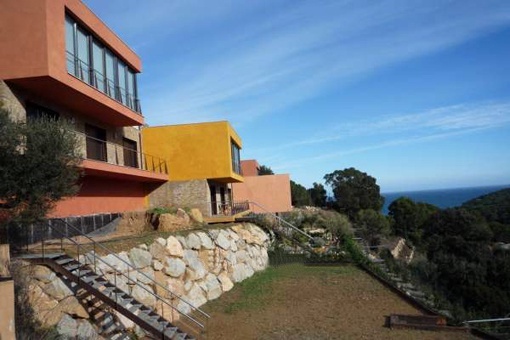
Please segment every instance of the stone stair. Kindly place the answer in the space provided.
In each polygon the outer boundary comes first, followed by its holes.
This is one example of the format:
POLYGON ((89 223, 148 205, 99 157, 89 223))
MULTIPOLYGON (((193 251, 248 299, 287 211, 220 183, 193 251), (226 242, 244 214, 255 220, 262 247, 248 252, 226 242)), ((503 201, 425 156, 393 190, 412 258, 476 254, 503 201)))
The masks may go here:
MULTIPOLYGON (((196 338, 186 333, 154 311, 111 283, 105 278, 92 270, 91 266, 80 262, 64 253, 55 253, 51 254, 36 254, 26 255, 21 258, 32 263, 46 265, 61 276, 65 281, 69 281, 91 294, 96 299, 96 302, 102 301, 113 309, 131 320, 140 327, 152 335, 162 339, 173 340, 195 339, 196 338)), ((105 317, 102 327, 102 334, 109 335, 109 338, 116 339, 122 339, 122 333, 118 333, 118 328, 115 324, 112 318, 105 317)))

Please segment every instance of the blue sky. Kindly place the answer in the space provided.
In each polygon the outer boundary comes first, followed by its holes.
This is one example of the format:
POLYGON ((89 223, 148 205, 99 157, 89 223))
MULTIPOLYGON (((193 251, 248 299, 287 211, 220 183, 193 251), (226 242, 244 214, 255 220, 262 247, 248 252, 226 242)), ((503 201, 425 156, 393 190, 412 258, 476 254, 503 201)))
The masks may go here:
POLYGON ((144 71, 139 77, 139 92, 146 121, 150 126, 220 120, 229 120, 243 140, 242 159, 256 159, 279 173, 290 173, 293 180, 309 188, 313 182, 323 182, 324 174, 350 167, 354 167, 375 177, 383 192, 506 184, 510 184, 510 1, 477 0, 371 1, 316 0, 312 1, 286 0, 246 1, 224 0, 206 1, 184 0, 83 0, 86 4, 142 58, 144 71))

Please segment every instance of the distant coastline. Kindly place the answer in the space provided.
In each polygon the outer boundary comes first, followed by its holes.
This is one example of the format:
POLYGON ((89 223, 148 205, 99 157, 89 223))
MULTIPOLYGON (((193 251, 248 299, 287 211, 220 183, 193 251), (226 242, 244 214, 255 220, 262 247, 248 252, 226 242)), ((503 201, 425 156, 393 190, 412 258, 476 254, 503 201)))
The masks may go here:
POLYGON ((471 187, 447 189, 438 189, 414 191, 392 192, 380 194, 385 197, 385 203, 383 207, 383 213, 387 215, 389 205, 396 199, 403 196, 408 197, 417 202, 422 202, 432 204, 442 209, 459 206, 464 202, 485 194, 506 188, 510 188, 510 184, 504 185, 489 186, 477 187, 471 187))

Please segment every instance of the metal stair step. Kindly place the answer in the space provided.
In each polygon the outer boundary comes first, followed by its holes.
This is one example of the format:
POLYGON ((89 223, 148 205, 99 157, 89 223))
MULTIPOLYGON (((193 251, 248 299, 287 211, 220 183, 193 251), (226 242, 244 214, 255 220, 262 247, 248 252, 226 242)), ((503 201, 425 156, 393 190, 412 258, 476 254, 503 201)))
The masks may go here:
POLYGON ((133 304, 132 306, 127 309, 132 313, 134 313, 139 310, 141 310, 139 309, 143 306, 140 304, 133 304))
POLYGON ((185 333, 177 332, 172 338, 172 340, 186 340, 187 336, 187 333, 185 333))
POLYGON ((84 266, 83 264, 79 263, 75 263, 68 265, 64 265, 63 267, 67 270, 71 272, 84 266))
POLYGON ((56 263, 60 265, 64 265, 70 262, 75 261, 74 259, 66 256, 62 259, 55 260, 56 263))
POLYGON ((176 334, 178 332, 178 328, 174 326, 170 326, 172 327, 167 327, 164 332, 165 336, 167 336, 171 338, 173 338, 176 334))
POLYGON ((82 276, 81 278, 84 282, 89 283, 94 281, 98 278, 100 277, 97 275, 88 275, 86 276, 82 276))
POLYGON ((92 271, 87 269, 82 269, 84 270, 73 270, 71 273, 77 276, 84 276, 88 274, 92 273, 92 271))

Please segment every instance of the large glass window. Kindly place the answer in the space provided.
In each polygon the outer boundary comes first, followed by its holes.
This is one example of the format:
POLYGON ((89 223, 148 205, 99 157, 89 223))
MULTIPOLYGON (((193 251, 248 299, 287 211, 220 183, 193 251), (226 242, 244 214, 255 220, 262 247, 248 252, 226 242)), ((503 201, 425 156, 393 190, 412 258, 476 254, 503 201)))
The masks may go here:
POLYGON ((234 172, 240 175, 241 174, 240 155, 240 149, 238 145, 233 141, 231 141, 231 145, 232 163, 232 168, 234 172))
POLYGON ((77 51, 78 61, 77 59, 78 65, 78 77, 84 81, 90 84, 90 77, 89 64, 90 66, 89 57, 89 40, 87 34, 83 30, 79 29, 77 31, 77 51))
POLYGON ((66 17, 66 21, 65 25, 66 31, 66 58, 67 68, 68 72, 74 75, 76 74, 75 53, 75 40, 74 31, 75 33, 74 22, 68 17, 66 17))
POLYGON ((105 87, 104 64, 104 50, 102 46, 97 42, 93 40, 93 45, 92 49, 93 55, 93 85, 97 88, 104 92, 105 92, 105 87))
POLYGON ((132 71, 128 69, 127 72, 127 105, 131 108, 136 111, 136 104, 135 100, 136 96, 135 90, 136 88, 135 75, 132 71))
POLYGON ((66 28, 66 49, 67 71, 74 76, 93 86, 135 111, 141 112, 137 95, 137 90, 136 73, 111 51, 107 47, 102 45, 95 37, 83 28, 70 16, 66 14, 65 30, 66 28))
POLYGON ((114 97, 115 95, 115 61, 114 57, 112 53, 108 51, 105 52, 106 70, 106 92, 110 97, 114 97))
POLYGON ((117 62, 118 68, 118 98, 117 98, 121 103, 126 104, 126 66, 122 61, 118 60, 117 62))

